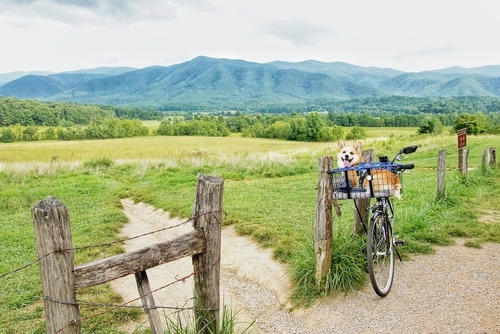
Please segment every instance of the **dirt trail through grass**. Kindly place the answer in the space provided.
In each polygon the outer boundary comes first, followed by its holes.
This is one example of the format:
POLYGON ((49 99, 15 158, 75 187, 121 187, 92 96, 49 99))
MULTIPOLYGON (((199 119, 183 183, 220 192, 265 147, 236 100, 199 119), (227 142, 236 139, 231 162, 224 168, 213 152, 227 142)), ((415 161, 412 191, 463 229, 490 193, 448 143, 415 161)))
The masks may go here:
MULTIPOLYGON (((224 228, 222 234, 221 289, 223 301, 238 313, 237 318, 241 326, 256 319, 252 333, 286 334, 297 333, 383 333, 391 332, 428 333, 500 333, 500 244, 486 244, 481 250, 463 247, 463 240, 457 240, 457 245, 448 247, 438 247, 436 255, 415 257, 412 261, 397 262, 395 280, 391 293, 385 298, 379 298, 368 285, 363 291, 319 301, 312 308, 291 310, 288 299, 291 287, 285 267, 273 259, 271 250, 261 248, 246 237, 238 236, 232 228, 224 228)), ((182 219, 170 219, 168 213, 140 203, 135 204, 130 200, 123 200, 124 210, 130 221, 121 233, 129 237, 183 223, 182 219)), ((191 258, 185 259, 147 270, 153 290, 192 273, 191 258)), ((191 306, 192 278, 158 291, 155 295, 157 305, 177 307, 191 306)), ((193 228, 188 224, 127 242, 125 248, 129 251, 183 234, 193 228)), ((113 282, 112 286, 127 300, 139 297, 133 275, 113 282)), ((140 323, 126 325, 125 331, 132 332, 140 323)), ((171 314, 172 310, 164 310, 165 315, 171 314)))

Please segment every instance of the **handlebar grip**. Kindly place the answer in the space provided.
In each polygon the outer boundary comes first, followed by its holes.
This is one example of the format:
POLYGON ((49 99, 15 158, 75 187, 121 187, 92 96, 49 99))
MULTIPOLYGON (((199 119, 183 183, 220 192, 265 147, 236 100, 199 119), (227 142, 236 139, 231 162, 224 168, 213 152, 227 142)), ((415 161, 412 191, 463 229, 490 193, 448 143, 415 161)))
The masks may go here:
POLYGON ((409 164, 406 164, 402 166, 402 169, 414 169, 414 167, 415 167, 413 163, 409 164))

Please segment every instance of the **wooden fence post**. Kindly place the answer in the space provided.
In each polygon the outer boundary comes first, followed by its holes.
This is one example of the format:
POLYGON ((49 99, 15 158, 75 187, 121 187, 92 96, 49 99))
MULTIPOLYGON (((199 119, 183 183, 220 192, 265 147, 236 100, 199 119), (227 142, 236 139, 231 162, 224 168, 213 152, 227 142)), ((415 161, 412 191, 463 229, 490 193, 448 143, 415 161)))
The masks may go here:
POLYGON ((464 149, 463 147, 458 149, 458 170, 461 172, 463 172, 463 155, 464 149))
POLYGON ((64 204, 52 196, 33 205, 31 211, 37 248, 39 258, 43 258, 39 262, 39 267, 44 298, 44 304, 46 315, 46 332, 51 334, 60 330, 65 334, 81 334, 81 327, 79 311, 74 286, 74 255, 71 234, 69 215, 68 211, 64 204))
POLYGON ((490 147, 488 151, 489 152, 488 156, 489 155, 488 165, 491 167, 496 165, 496 148, 494 147, 490 147))
POLYGON ((330 176, 326 171, 331 170, 333 165, 333 160, 332 156, 321 157, 319 161, 317 194, 316 205, 316 214, 314 230, 314 247, 316 258, 316 269, 315 278, 318 285, 322 284, 327 275, 331 265, 332 251, 332 225, 333 221, 332 210, 332 203, 333 197, 330 176))
POLYGON ((165 330, 158 311, 152 294, 146 270, 135 272, 135 277, 138 290, 142 303, 144 310, 148 317, 151 329, 154 334, 164 334, 165 330))
POLYGON ((469 149, 463 149, 462 163, 462 167, 461 170, 463 176, 466 176, 468 171, 468 163, 469 149))
POLYGON ((438 153, 437 179, 437 199, 441 199, 445 197, 445 192, 446 180, 445 182, 446 174, 446 150, 440 150, 438 153))
POLYGON ((197 333, 218 333, 219 312, 220 304, 220 267, 221 245, 222 206, 223 202, 223 188, 224 182, 221 178, 199 174, 197 180, 196 197, 193 209, 193 217, 195 217, 193 223, 194 229, 203 228, 206 236, 206 252, 192 256, 194 272, 194 303, 197 333))
MULTIPOLYGON (((364 223, 367 224, 369 215, 370 198, 365 198, 361 199, 354 200, 356 201, 356 205, 358 209, 354 208, 354 233, 360 235, 365 233, 365 231, 362 222, 366 222, 364 223)), ((362 150, 362 161, 369 162, 373 162, 373 149, 368 150, 362 150)), ((356 187, 359 185, 355 185, 356 187)))

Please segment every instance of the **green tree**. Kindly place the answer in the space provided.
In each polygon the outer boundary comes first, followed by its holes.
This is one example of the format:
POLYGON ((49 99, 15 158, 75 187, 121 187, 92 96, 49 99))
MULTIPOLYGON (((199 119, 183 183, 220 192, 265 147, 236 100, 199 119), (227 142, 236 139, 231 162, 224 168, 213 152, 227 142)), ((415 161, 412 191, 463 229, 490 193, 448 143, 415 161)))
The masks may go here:
POLYGON ((46 129, 42 136, 44 140, 55 140, 57 139, 57 135, 56 132, 53 127, 50 127, 46 129))
POLYGON ((304 117, 300 116, 295 116, 290 119, 290 136, 286 139, 290 140, 299 141, 306 141, 307 135, 307 129, 306 120, 304 117))
POLYGON ((263 123, 259 121, 257 121, 257 122, 250 126, 245 127, 242 131, 244 137, 253 138, 263 138, 265 135, 265 129, 263 123))
POLYGON ((481 118, 476 115, 472 115, 468 113, 462 113, 453 123, 453 128, 457 133, 458 130, 466 128, 468 134, 476 135, 482 133, 486 132, 486 127, 481 118))
POLYGON ((357 140, 364 139, 367 137, 367 133, 366 132, 363 128, 356 126, 351 129, 351 131, 347 134, 346 139, 349 140, 357 140))
POLYGON ((15 141, 15 136, 11 128, 4 128, 1 133, 0 140, 2 142, 6 143, 10 143, 15 141))
POLYGON ((333 137, 332 140, 337 140, 344 137, 344 131, 342 127, 340 126, 334 126, 332 127, 331 128, 333 137))
POLYGON ((331 127, 324 127, 322 128, 321 128, 318 134, 318 141, 321 141, 326 142, 334 140, 334 134, 331 127))
POLYGON ((313 112, 306 115, 306 140, 311 141, 319 141, 321 140, 320 135, 320 130, 324 127, 326 127, 326 123, 318 112, 313 112))
POLYGON ((174 128, 170 121, 163 120, 160 125, 157 132, 158 132, 158 135, 167 136, 173 136, 174 134, 174 128))
POLYGON ((35 127, 29 126, 25 128, 22 134, 22 140, 25 141, 35 141, 39 139, 38 134, 37 136, 38 129, 35 127))
POLYGON ((269 126, 266 130, 266 137, 271 138, 281 139, 285 139, 289 138, 291 131, 291 127, 290 123, 283 121, 277 121, 269 126))
POLYGON ((443 130, 443 126, 439 118, 433 117, 427 117, 423 120, 422 120, 418 130, 419 135, 420 134, 441 134, 443 130))

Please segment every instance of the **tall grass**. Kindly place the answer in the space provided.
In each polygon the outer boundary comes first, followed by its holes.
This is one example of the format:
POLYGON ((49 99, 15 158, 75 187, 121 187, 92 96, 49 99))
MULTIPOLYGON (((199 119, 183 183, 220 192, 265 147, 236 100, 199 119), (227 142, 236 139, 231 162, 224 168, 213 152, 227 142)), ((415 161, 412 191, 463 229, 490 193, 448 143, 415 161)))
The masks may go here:
POLYGON ((209 324, 205 328, 209 334, 244 334, 251 333, 251 328, 256 320, 254 320, 249 323, 243 323, 237 319, 239 311, 235 311, 231 306, 224 303, 218 321, 217 326, 209 326, 211 325, 202 314, 198 319, 193 312, 188 313, 184 312, 178 312, 165 317, 166 323, 166 329, 165 334, 197 334, 198 332, 199 324, 209 324))
MULTIPOLYGON (((353 206, 344 200, 342 218, 334 218, 334 232, 332 268, 325 286, 319 289, 314 282, 315 259, 312 238, 316 206, 318 158, 334 154, 335 143, 304 143, 244 138, 148 137, 105 141, 18 143, 0 145, 0 211, 2 215, 0 226, 0 275, 30 262, 36 258, 30 207, 48 196, 58 197, 67 207, 70 213, 74 247, 117 241, 119 229, 128 221, 121 210, 120 198, 128 197, 168 211, 174 216, 187 217, 191 215, 197 174, 201 172, 225 178, 224 209, 226 213, 224 224, 233 224, 239 233, 249 235, 263 246, 273 248, 275 257, 290 267, 290 275, 296 283, 294 299, 297 305, 309 304, 320 296, 355 290, 366 284, 364 237, 351 235, 353 206)), ((498 143, 499 136, 469 137, 471 170, 466 178, 457 174, 456 136, 424 136, 405 133, 390 133, 385 140, 372 138, 364 141, 364 148, 374 148, 376 155, 394 155, 401 147, 411 144, 419 145, 418 151, 406 158, 405 162, 414 162, 417 167, 405 176, 403 199, 395 202, 396 216, 395 233, 408 242, 400 250, 406 259, 415 254, 432 253, 435 245, 451 245, 456 237, 466 238, 471 246, 479 247, 486 242, 500 242, 499 221, 481 221, 482 215, 500 212, 498 193, 500 177, 498 168, 485 171, 479 169, 483 150, 498 143), (437 152, 440 148, 448 151, 446 199, 435 199, 437 152)), ((43 298, 36 265, 0 279, 0 333, 43 333, 43 298)), ((118 333, 120 324, 129 319, 136 319, 141 312, 120 309, 83 323, 85 333, 118 333)), ((120 298, 107 284, 78 292, 78 300, 120 303, 120 298)), ((91 248, 76 252, 76 263, 81 264, 124 252, 121 246, 91 248)), ((82 317, 99 313, 103 308, 81 306, 82 317)))

